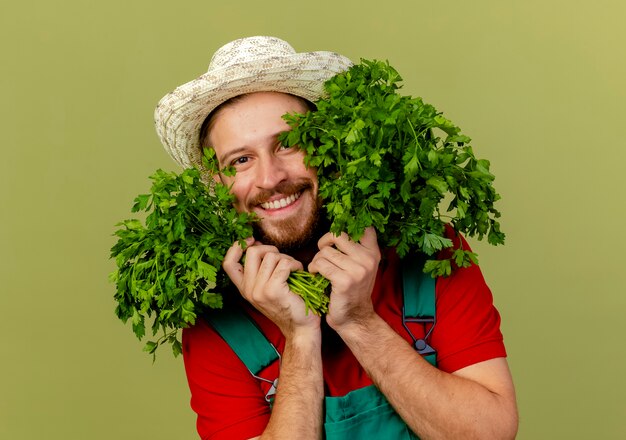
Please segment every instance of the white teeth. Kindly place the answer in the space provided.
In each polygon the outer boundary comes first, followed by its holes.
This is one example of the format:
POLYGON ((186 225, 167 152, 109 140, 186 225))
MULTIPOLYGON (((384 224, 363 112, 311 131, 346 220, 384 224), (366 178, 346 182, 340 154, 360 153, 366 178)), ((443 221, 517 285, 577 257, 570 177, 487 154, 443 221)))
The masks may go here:
POLYGON ((300 197, 301 193, 297 193, 282 199, 263 203, 260 206, 264 209, 268 210, 269 209, 276 209, 283 208, 290 205, 296 201, 300 197))

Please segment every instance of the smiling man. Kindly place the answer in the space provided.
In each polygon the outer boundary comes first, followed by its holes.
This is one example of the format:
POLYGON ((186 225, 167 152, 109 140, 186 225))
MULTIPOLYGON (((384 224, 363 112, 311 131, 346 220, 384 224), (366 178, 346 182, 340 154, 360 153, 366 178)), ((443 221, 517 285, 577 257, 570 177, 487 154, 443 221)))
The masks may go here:
MULTIPOLYGON (((294 112, 303 113, 321 96, 324 81, 351 66, 349 59, 330 52, 297 53, 284 41, 270 37, 254 37, 234 41, 217 50, 205 75, 182 86, 161 100, 155 113, 158 134, 169 153, 181 166, 201 165, 201 147, 214 148, 220 166, 234 166, 236 175, 219 177, 233 189, 236 210, 256 213, 262 219, 244 249, 235 243, 227 253, 222 266, 237 290, 224 295, 224 310, 208 312, 195 326, 183 332, 183 356, 201 439, 286 438, 311 439, 514 438, 517 432, 517 415, 515 394, 500 330, 500 317, 492 303, 492 296, 477 266, 455 270, 450 277, 434 280, 422 278, 418 258, 414 256, 400 260, 393 249, 379 249, 375 231, 369 228, 359 242, 328 233, 321 211, 315 170, 305 167, 303 151, 281 145, 277 135, 289 128, 280 116, 294 112), (291 271, 306 268, 331 280, 330 310, 323 318, 307 312, 302 300, 290 291, 286 281, 291 271)), ((456 246, 467 244, 454 236, 456 246)))
POLYGON ((281 116, 288 112, 306 113, 309 107, 303 99, 288 94, 273 92, 257 92, 239 96, 220 105, 205 122, 203 146, 214 149, 221 167, 232 166, 236 171, 236 177, 222 177, 223 183, 232 186, 232 191, 236 198, 236 208, 241 211, 255 212, 261 220, 256 229, 256 238, 264 243, 273 244, 285 252, 299 249, 312 239, 318 221, 320 208, 317 197, 317 180, 315 170, 306 168, 303 161, 303 153, 293 148, 286 148, 278 142, 277 136, 289 128, 281 116))

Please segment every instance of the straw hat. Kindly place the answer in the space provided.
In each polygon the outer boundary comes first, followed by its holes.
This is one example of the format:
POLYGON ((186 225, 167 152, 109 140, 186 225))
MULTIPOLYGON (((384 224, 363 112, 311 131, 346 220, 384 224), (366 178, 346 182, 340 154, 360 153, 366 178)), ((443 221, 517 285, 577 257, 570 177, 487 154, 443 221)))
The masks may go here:
POLYGON ((183 167, 201 166, 201 156, 199 134, 202 125, 208 114, 220 104, 235 96, 247 93, 262 91, 274 91, 288 93, 316 102, 322 95, 324 82, 339 73, 348 69, 352 64, 348 58, 332 52, 318 52, 298 53, 286 42, 275 37, 257 36, 235 40, 221 47, 212 57, 207 73, 179 87, 161 99, 155 110, 155 123, 157 132, 161 141, 172 158, 183 167))

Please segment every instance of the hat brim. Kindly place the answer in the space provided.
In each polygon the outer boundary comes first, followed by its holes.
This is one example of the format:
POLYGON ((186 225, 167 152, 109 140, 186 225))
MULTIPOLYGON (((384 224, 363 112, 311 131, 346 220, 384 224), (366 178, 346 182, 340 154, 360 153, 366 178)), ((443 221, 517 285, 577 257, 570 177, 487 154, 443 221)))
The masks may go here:
POLYGON ((272 91, 292 94, 314 102, 323 96, 323 86, 326 81, 335 75, 348 69, 353 64, 347 57, 331 52, 309 52, 280 57, 274 57, 234 64, 225 68, 209 72, 187 83, 180 86, 160 100, 155 111, 155 123, 158 135, 169 154, 177 163, 186 168, 193 166, 201 167, 202 163, 199 134, 202 125, 209 113, 222 103, 235 96, 255 92, 272 91))

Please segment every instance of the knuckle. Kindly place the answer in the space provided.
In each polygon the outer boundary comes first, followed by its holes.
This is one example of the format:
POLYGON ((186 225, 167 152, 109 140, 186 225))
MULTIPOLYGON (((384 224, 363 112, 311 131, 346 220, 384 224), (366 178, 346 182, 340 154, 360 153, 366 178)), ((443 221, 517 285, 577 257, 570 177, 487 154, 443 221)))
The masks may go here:
POLYGON ((251 247, 246 250, 246 256, 251 259, 256 258, 260 255, 260 251, 259 247, 258 247, 252 246, 254 247, 251 247))
POLYGON ((263 256, 263 263, 266 265, 270 266, 274 266, 280 263, 281 258, 279 254, 275 253, 271 252, 273 253, 268 253, 263 256))
POLYGON ((248 296, 249 301, 256 304, 260 304, 263 303, 265 297, 266 297, 265 293, 263 289, 255 288, 256 289, 252 289, 252 290, 248 296))
POLYGON ((370 271, 365 267, 360 265, 358 266, 357 266, 353 269, 352 274, 353 278, 357 280, 360 280, 366 277, 369 273, 370 271))
POLYGON ((293 260, 292 260, 288 258, 280 258, 277 264, 277 269, 286 270, 284 269, 289 270, 293 264, 293 260))

